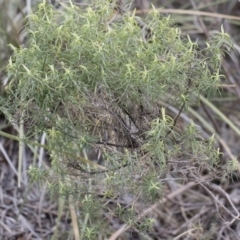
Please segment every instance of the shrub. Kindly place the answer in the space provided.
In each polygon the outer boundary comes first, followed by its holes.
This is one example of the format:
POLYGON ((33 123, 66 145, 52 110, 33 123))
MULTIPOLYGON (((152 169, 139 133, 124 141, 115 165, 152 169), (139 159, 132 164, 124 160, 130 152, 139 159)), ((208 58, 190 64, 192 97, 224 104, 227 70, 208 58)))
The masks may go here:
MULTIPOLYGON (((175 27, 171 19, 160 16, 156 10, 149 13, 144 22, 138 17, 122 10, 117 16, 113 16, 115 6, 105 1, 99 1, 83 10, 72 6, 63 11, 56 11, 50 6, 41 3, 37 12, 30 17, 28 27, 30 43, 27 48, 14 48, 14 54, 9 62, 8 71, 10 82, 6 88, 7 96, 1 99, 1 109, 12 123, 25 126, 24 142, 32 142, 33 138, 47 132, 47 146, 51 159, 51 169, 30 167, 29 173, 33 179, 47 183, 50 193, 67 197, 72 196, 82 204, 82 210, 93 216, 85 233, 88 234, 97 226, 96 214, 101 214, 101 199, 110 198, 119 198, 124 194, 132 194, 147 202, 153 202, 163 196, 167 177, 171 176, 180 182, 187 181, 195 176, 199 176, 203 170, 217 174, 217 166, 220 152, 215 147, 214 138, 203 139, 194 123, 181 129, 177 124, 180 115, 190 102, 196 101, 199 94, 208 94, 216 90, 221 77, 220 72, 221 59, 225 51, 229 51, 231 45, 228 35, 221 31, 209 40, 205 49, 201 49, 188 38, 183 37, 179 29, 175 27), (179 113, 174 117, 163 107, 163 103, 179 107, 179 113), (89 157, 92 152, 98 153, 94 160, 89 157)), ((125 222, 132 222, 135 216, 131 210, 123 212, 123 207, 119 205, 114 209, 107 208, 115 216, 120 216, 125 222)))

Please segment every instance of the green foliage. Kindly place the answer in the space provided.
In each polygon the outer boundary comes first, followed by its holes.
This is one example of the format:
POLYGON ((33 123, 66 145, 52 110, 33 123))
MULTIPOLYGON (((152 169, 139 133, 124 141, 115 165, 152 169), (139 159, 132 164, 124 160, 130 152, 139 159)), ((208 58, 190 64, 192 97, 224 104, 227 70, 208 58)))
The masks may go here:
MULTIPOLYGON (((105 1, 100 1, 84 10, 72 6, 64 12, 58 12, 44 4, 39 5, 38 11, 30 17, 28 29, 31 42, 28 48, 15 48, 8 67, 10 82, 7 88, 7 96, 2 103, 1 109, 16 125, 23 121, 27 127, 26 140, 42 132, 48 133, 48 148, 51 154, 52 164, 48 174, 31 168, 29 172, 34 179, 48 182, 50 191, 67 196, 72 195, 82 202, 87 213, 96 211, 93 204, 96 199, 89 194, 104 192, 106 197, 117 196, 121 193, 133 193, 151 201, 163 197, 164 177, 167 173, 179 177, 187 177, 189 171, 197 173, 203 168, 213 172, 218 161, 219 152, 215 148, 213 139, 203 140, 193 123, 182 130, 178 129, 176 123, 178 117, 170 117, 160 103, 164 102, 180 107, 180 113, 193 96, 210 91, 215 91, 221 77, 220 72, 221 59, 225 51, 229 51, 231 44, 228 36, 222 31, 210 39, 205 49, 200 50, 196 43, 182 37, 179 29, 175 28, 170 18, 164 18, 154 11, 146 17, 146 27, 140 24, 142 20, 133 15, 126 13, 116 21, 112 21, 113 6, 105 1), (97 150, 104 160, 100 165, 83 157, 83 152, 97 150), (172 160, 180 162, 173 167, 172 160)), ((135 214, 129 210, 122 215, 126 222, 132 222, 135 214)), ((94 227, 90 226, 85 233, 87 239, 95 233, 94 227)))
POLYGON ((87 227, 86 229, 85 238, 91 240, 91 239, 95 239, 97 234, 95 227, 88 227, 90 228, 87 227))

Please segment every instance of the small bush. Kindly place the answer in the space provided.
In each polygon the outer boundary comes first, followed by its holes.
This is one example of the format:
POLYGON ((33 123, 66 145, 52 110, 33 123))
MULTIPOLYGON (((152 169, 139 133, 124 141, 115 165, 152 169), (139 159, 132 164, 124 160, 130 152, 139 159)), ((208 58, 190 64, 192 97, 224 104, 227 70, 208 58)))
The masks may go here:
MULTIPOLYGON (((194 176, 200 175, 203 170, 217 174, 217 166, 220 152, 215 147, 214 138, 204 139, 193 123, 181 130, 176 123, 180 114, 190 101, 196 101, 199 94, 208 94, 215 91, 220 80, 220 66, 222 57, 225 51, 229 51, 231 45, 228 35, 221 31, 209 40, 205 49, 201 49, 188 38, 183 37, 179 29, 175 27, 170 18, 164 18, 155 11, 150 12, 144 22, 133 14, 123 12, 115 18, 112 17, 115 7, 106 1, 99 1, 85 10, 72 6, 63 11, 56 11, 50 6, 41 3, 37 12, 28 18, 29 23, 28 27, 30 44, 27 48, 14 48, 14 54, 11 59, 8 68, 10 82, 6 89, 7 95, 1 102, 1 109, 12 123, 26 126, 24 141, 29 143, 34 137, 47 132, 47 148, 51 155, 51 166, 49 170, 31 167, 29 173, 36 180, 48 183, 50 193, 73 197, 82 203, 84 212, 93 217, 89 227, 96 235, 96 214, 101 214, 101 198, 117 198, 125 194, 133 194, 143 200, 153 202, 163 196, 167 177, 171 176, 180 182, 186 182, 194 176), (179 115, 171 117, 162 106, 162 102, 179 107, 179 115), (92 152, 97 152, 95 159, 89 157, 92 152)), ((134 219, 135 215, 130 211, 122 214, 122 220, 134 219)), ((108 209, 118 216, 120 207, 115 209, 108 209)), ((88 235, 92 231, 85 231, 88 235)))

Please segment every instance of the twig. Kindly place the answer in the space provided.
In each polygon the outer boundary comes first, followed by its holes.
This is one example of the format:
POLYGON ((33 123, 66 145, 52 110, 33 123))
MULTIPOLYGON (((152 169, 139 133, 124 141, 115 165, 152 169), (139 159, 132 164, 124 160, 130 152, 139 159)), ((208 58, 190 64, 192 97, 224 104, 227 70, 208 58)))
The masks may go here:
POLYGON ((73 229, 75 240, 80 240, 79 228, 78 227, 78 222, 76 214, 76 211, 73 203, 73 199, 70 195, 69 200, 69 205, 71 216, 72 223, 73 227, 73 229))
MULTIPOLYGON (((136 223, 138 221, 152 211, 156 209, 159 205, 159 204, 167 202, 169 198, 173 198, 187 190, 192 187, 196 185, 198 183, 193 182, 189 182, 188 184, 177 190, 167 195, 167 197, 160 201, 156 203, 150 207, 145 210, 140 214, 138 216, 135 220, 136 223)), ((116 232, 112 234, 108 240, 115 240, 122 234, 126 231, 131 228, 131 226, 126 224, 125 224, 120 228, 116 231, 116 232)))
POLYGON ((177 240, 186 235, 193 232, 195 230, 199 229, 199 227, 195 227, 195 228, 190 229, 182 233, 178 236, 175 238, 173 239, 176 240, 177 240))
MULTIPOLYGON (((205 16, 215 18, 220 18, 224 19, 235 20, 240 21, 240 17, 236 16, 229 15, 216 13, 211 12, 199 11, 192 10, 174 9, 158 9, 158 12, 161 13, 168 13, 179 14, 186 15, 201 16, 205 16)), ((145 11, 148 12, 152 11, 152 9, 149 9, 145 11)), ((136 12, 137 13, 141 13, 138 9, 136 12)))
MULTIPOLYGON (((205 183, 200 183, 199 181, 199 183, 210 195, 212 199, 213 199, 216 206, 218 209, 217 203, 233 218, 231 222, 225 222, 228 224, 232 224, 235 220, 239 220, 239 211, 237 215, 238 216, 234 216, 231 212, 231 211, 226 208, 217 198, 211 191, 207 188, 205 183)), ((234 209, 236 209, 235 206, 234 209)))

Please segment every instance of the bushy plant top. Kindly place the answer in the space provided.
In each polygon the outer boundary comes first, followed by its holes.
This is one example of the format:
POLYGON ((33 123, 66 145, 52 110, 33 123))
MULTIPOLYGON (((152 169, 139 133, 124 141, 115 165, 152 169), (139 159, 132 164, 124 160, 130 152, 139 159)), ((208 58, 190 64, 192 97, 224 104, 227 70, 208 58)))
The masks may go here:
POLYGON ((63 194, 81 194, 89 191, 86 184, 82 184, 82 180, 76 180, 77 188, 67 178, 81 174, 98 179, 91 189, 95 191, 105 187, 104 193, 112 195, 124 192, 140 193, 147 199, 153 200, 161 195, 165 176, 168 171, 175 176, 187 176, 189 169, 193 170, 206 169, 214 171, 214 166, 218 161, 219 152, 214 146, 214 139, 202 140, 193 123, 182 130, 176 128, 176 122, 179 116, 170 117, 162 106, 162 102, 177 106, 181 112, 191 98, 201 93, 207 94, 209 90, 216 90, 221 77, 219 73, 222 57, 225 50, 229 50, 229 36, 222 31, 210 39, 205 49, 201 49, 187 37, 183 37, 179 29, 175 27, 170 18, 161 17, 155 9, 149 13, 144 22, 132 13, 123 12, 113 17, 115 7, 106 1, 99 1, 85 10, 72 6, 62 11, 57 11, 45 4, 40 4, 37 12, 27 19, 30 43, 27 48, 15 49, 8 67, 10 82, 7 88, 7 95, 1 108, 14 124, 24 123, 26 127, 26 140, 45 131, 48 135, 47 142, 51 153, 53 173, 55 177, 51 179, 49 172, 42 174, 35 169, 31 171, 33 177, 46 179, 50 186, 58 187, 63 194), (88 160, 88 153, 96 150, 98 163, 88 160))

